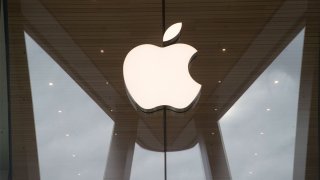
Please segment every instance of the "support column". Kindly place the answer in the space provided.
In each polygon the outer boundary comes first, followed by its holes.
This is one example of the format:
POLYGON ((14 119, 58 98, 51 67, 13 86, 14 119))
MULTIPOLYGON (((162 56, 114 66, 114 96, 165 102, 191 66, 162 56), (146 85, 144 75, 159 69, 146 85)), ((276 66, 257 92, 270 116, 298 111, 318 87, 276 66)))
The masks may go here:
POLYGON ((319 45, 320 41, 319 35, 320 31, 319 21, 320 15, 320 3, 316 0, 308 0, 308 10, 306 14, 306 26, 304 48, 302 65, 298 111, 295 149, 294 160, 294 169, 293 180, 314 179, 319 179, 319 146, 318 142, 319 138, 318 99, 318 90, 319 84, 318 80, 319 62, 319 53, 320 49, 319 45))
POLYGON ((18 0, 12 0, 8 2, 8 9, 9 47, 9 54, 10 62, 9 60, 10 92, 11 135, 12 145, 12 180, 40 180, 38 161, 37 148, 33 113, 31 92, 25 43, 24 36, 24 18, 21 12, 21 2, 18 0))
POLYGON ((135 128, 131 130, 128 130, 128 125, 122 125, 116 122, 110 146, 105 173, 104 178, 104 180, 129 180, 130 178, 132 162, 133 160, 134 150, 136 139, 136 132, 135 128))
POLYGON ((231 174, 229 168, 227 159, 222 140, 221 134, 217 122, 212 119, 208 114, 206 117, 202 117, 201 120, 196 120, 199 133, 199 142, 204 168, 206 175, 206 180, 231 180, 231 174), (202 128, 206 126, 208 128, 202 128))

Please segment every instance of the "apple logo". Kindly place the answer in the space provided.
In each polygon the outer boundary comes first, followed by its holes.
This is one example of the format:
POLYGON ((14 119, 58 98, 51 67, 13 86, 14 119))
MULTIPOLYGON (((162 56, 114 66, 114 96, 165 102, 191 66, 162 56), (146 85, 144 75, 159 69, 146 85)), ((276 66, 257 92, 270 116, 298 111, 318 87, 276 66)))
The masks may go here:
POLYGON ((169 27, 166 31, 163 37, 163 42, 166 47, 160 47, 150 44, 146 44, 140 45, 132 49, 126 56, 123 66, 123 74, 126 88, 129 98, 133 104, 138 106, 143 112, 150 112, 158 110, 165 107, 177 112, 182 112, 188 110, 198 98, 200 93, 201 85, 192 79, 189 73, 189 64, 198 51, 190 45, 178 43, 177 44, 173 44, 179 37, 182 26, 182 23, 176 23, 169 27))

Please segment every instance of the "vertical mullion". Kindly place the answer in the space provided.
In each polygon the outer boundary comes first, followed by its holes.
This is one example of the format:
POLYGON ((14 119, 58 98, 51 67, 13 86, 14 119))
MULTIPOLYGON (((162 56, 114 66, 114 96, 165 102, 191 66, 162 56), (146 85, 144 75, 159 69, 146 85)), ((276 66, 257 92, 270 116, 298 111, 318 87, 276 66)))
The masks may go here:
POLYGON ((0 98, 1 96, 0 102, 1 106, 0 107, 0 144, 1 142, 0 149, 0 163, 1 163, 0 167, 1 169, 0 178, 6 180, 11 180, 11 156, 10 149, 11 151, 10 144, 10 125, 9 116, 10 118, 9 109, 9 100, 8 69, 8 56, 7 25, 6 21, 7 17, 6 1, 5 0, 1 0, 0 9, 1 14, 0 17, 1 28, 0 31, 0 37, 1 35, 0 42, 1 44, 0 47, 0 98))
POLYGON ((163 133, 164 139, 163 137, 164 145, 164 179, 167 180, 167 129, 166 114, 166 107, 164 107, 163 110, 163 133))

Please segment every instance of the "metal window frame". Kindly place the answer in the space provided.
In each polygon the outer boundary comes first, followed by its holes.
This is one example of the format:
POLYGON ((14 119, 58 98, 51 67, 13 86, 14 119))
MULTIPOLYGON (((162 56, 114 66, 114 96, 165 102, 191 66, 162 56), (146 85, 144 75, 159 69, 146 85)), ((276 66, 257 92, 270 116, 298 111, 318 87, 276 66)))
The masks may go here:
POLYGON ((8 47, 7 10, 7 0, 1 0, 0 3, 0 98, 0 140, 0 179, 5 180, 11 180, 11 148, 10 125, 10 121, 9 88, 9 75, 8 68, 9 64, 8 57, 8 47))

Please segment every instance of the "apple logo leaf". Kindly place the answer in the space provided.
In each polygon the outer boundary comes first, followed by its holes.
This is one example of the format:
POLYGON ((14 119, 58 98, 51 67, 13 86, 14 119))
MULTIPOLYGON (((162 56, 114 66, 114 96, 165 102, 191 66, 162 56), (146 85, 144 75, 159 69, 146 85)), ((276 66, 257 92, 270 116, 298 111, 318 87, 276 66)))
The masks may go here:
POLYGON ((170 26, 165 32, 163 36, 163 42, 164 46, 167 46, 172 44, 176 42, 178 39, 179 38, 182 27, 182 23, 180 22, 178 23, 176 23, 170 26))

